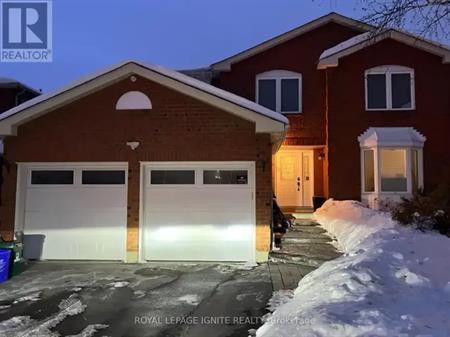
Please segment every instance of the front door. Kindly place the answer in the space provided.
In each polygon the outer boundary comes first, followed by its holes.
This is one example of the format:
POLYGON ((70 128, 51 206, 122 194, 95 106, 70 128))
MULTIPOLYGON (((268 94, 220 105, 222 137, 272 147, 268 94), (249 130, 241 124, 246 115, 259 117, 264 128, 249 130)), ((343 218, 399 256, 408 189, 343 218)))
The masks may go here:
POLYGON ((277 201, 280 206, 287 206, 308 207, 312 207, 313 183, 313 150, 288 150, 280 150, 276 156, 276 191, 277 201))

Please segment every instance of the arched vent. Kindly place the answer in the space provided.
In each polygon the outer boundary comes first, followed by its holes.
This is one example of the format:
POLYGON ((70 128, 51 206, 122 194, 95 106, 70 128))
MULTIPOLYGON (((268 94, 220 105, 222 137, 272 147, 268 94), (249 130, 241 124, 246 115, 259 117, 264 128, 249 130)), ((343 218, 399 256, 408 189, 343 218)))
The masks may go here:
POLYGON ((137 91, 129 91, 121 96, 118 100, 116 104, 116 110, 148 110, 152 109, 152 105, 151 101, 148 96, 141 92, 137 91))

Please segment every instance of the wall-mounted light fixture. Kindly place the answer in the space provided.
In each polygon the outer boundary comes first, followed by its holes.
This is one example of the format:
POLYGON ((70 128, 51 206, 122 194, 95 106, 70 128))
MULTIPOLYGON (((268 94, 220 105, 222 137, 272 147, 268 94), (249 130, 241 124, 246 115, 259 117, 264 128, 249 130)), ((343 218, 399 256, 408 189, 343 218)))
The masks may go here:
POLYGON ((324 152, 320 152, 318 155, 318 160, 324 160, 325 158, 325 153, 324 152))
POLYGON ((126 145, 127 146, 131 148, 131 150, 133 150, 134 151, 138 146, 139 148, 140 142, 132 141, 131 142, 127 142, 126 145))

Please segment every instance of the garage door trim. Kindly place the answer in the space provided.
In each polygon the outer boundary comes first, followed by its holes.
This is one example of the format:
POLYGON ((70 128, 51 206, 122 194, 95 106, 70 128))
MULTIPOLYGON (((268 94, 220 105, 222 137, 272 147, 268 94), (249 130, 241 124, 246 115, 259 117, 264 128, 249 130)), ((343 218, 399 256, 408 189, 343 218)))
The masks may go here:
MULTIPOLYGON (((256 262, 256 176, 255 161, 170 161, 158 162, 144 161, 140 163, 140 180, 139 203, 139 260, 140 263, 147 263, 144 252, 144 224, 145 189, 150 178, 146 176, 147 168, 174 169, 191 169, 198 170, 200 165, 202 169, 210 167, 215 169, 219 168, 224 169, 248 169, 249 173, 248 183, 251 187, 252 191, 252 208, 251 212, 252 224, 252 254, 250 262, 256 262)), ((203 185, 203 188, 211 188, 213 185, 203 185)), ((173 189, 179 187, 184 185, 173 185, 173 189)), ((198 176, 197 170, 195 171, 196 179, 198 176)), ((239 184, 234 187, 239 189, 239 184)), ((221 185, 215 185, 217 187, 221 185)))
MULTIPOLYGON (((26 207, 25 203, 26 199, 27 191, 31 184, 31 170, 74 170, 74 184, 69 186, 81 186, 81 178, 79 176, 83 170, 125 170, 125 182, 124 186, 125 192, 125 200, 128 200, 128 162, 17 162, 16 196, 15 205, 14 232, 19 231, 24 231, 25 223, 25 215, 26 207)), ((123 248, 122 261, 126 261, 127 255, 127 224, 124 225, 123 232, 123 239, 124 237, 123 248)), ((91 188, 100 185, 85 185, 85 188, 91 188)), ((102 185, 102 187, 108 187, 108 185, 102 185)), ((61 188, 66 188, 60 184, 61 188)))

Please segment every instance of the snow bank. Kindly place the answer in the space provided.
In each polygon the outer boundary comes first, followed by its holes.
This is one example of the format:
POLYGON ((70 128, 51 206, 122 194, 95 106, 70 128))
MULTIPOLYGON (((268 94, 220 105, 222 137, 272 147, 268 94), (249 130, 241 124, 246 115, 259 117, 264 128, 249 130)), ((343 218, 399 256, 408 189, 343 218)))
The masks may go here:
POLYGON ((318 221, 333 235, 338 239, 341 248, 345 253, 342 257, 324 264, 301 280, 292 300, 278 308, 263 326, 257 332, 258 337, 329 336, 420 336, 446 337, 450 335, 450 241, 447 237, 434 233, 425 233, 396 225, 387 214, 365 208, 357 202, 328 200, 315 214, 318 221))
POLYGON ((346 253, 357 247, 368 237, 382 229, 393 228, 395 223, 388 214, 364 207, 358 202, 349 200, 347 201, 335 201, 330 199, 319 209, 314 214, 314 218, 331 234, 336 237, 340 249, 346 253))

